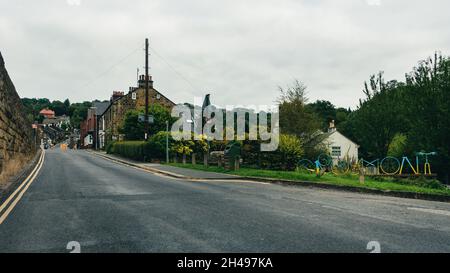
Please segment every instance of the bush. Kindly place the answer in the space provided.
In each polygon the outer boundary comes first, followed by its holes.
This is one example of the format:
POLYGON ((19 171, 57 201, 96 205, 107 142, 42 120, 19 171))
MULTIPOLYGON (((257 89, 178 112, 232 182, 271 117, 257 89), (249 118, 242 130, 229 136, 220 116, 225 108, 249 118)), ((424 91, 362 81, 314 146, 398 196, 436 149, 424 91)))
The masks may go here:
POLYGON ((280 140, 278 152, 281 154, 282 162, 282 168, 286 170, 294 170, 296 167, 298 162, 304 154, 303 146, 301 141, 297 136, 281 134, 280 136, 280 140))
POLYGON ((112 143, 110 148, 109 149, 110 153, 116 154, 124 157, 127 158, 135 160, 140 160, 140 161, 144 160, 149 157, 148 156, 145 151, 146 143, 143 141, 123 141, 119 142, 116 142, 112 143))
POLYGON ((404 179, 406 178, 400 178, 394 179, 394 182, 399 184, 406 185, 416 186, 425 188, 436 189, 445 189, 446 187, 439 181, 435 179, 428 179, 422 176, 415 178, 410 178, 404 179))
POLYGON ((113 154, 114 152, 114 148, 113 150, 115 142, 116 141, 110 141, 112 142, 108 142, 106 146, 106 153, 109 154, 113 154))
POLYGON ((162 160, 166 158, 166 137, 168 133, 169 141, 169 150, 170 152, 170 147, 172 147, 174 141, 169 131, 169 133, 162 131, 152 136, 146 144, 145 150, 145 154, 149 157, 147 158, 162 160))
POLYGON ((302 157, 304 153, 303 144, 301 140, 297 137, 292 135, 281 134, 278 150, 271 152, 261 152, 260 149, 261 141, 244 141, 242 147, 242 157, 246 166, 264 169, 281 170, 295 170, 298 162, 302 157))

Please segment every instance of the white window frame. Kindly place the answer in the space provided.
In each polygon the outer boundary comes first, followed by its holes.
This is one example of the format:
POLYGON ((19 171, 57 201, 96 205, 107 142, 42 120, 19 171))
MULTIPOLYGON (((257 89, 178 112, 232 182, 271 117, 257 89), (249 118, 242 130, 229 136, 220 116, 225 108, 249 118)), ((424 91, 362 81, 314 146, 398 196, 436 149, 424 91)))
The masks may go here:
POLYGON ((334 157, 341 157, 342 155, 342 150, 341 146, 332 146, 331 149, 331 155, 334 157))

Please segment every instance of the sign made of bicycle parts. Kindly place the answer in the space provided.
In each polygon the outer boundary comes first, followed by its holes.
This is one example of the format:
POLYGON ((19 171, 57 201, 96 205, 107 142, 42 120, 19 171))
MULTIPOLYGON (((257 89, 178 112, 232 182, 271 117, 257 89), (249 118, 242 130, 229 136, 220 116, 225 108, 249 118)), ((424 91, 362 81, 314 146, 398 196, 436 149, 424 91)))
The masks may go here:
POLYGON ((338 159, 334 165, 332 157, 326 154, 321 154, 314 162, 307 159, 300 160, 298 164, 298 168, 319 174, 323 172, 332 172, 336 174, 348 173, 353 172, 357 173, 364 169, 366 171, 371 170, 373 175, 386 175, 390 176, 415 175, 433 175, 431 171, 431 165, 429 161, 429 157, 438 154, 434 152, 427 153, 423 152, 416 153, 415 164, 406 156, 405 156, 400 159, 389 156, 382 159, 378 159, 371 161, 369 161, 362 159, 357 162, 352 162, 348 160, 342 160, 338 159), (412 173, 405 174, 406 169, 410 169, 412 173))

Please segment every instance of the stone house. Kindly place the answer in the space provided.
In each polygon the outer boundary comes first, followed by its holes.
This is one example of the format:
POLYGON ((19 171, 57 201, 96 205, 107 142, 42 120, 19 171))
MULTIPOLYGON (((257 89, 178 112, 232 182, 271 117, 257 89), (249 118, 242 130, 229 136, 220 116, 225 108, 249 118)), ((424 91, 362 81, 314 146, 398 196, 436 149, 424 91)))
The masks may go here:
MULTIPOLYGON (((122 140, 124 136, 119 133, 119 129, 124 119, 126 113, 130 110, 145 109, 145 84, 146 86, 145 76, 140 76, 139 78, 137 87, 130 87, 129 91, 126 95, 124 92, 114 91, 111 97, 109 106, 106 109, 99 117, 98 124, 98 148, 102 148, 106 146, 109 141, 122 140)), ((154 88, 151 75, 149 78, 149 105, 158 104, 165 107, 170 110, 175 106, 175 103, 154 88)))

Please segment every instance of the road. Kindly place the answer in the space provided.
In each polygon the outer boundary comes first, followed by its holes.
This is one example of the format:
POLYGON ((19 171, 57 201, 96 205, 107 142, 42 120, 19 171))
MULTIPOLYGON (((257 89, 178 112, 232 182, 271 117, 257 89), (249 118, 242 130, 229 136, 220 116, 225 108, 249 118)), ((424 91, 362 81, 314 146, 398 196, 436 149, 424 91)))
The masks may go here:
POLYGON ((37 177, 0 227, 0 252, 68 252, 66 246, 69 241, 80 242, 82 252, 369 252, 366 248, 370 240, 379 242, 382 252, 450 252, 450 204, 300 187, 293 187, 253 182, 221 181, 186 181, 157 175, 113 162, 84 151, 63 151, 57 149, 46 151, 45 161, 37 177))

